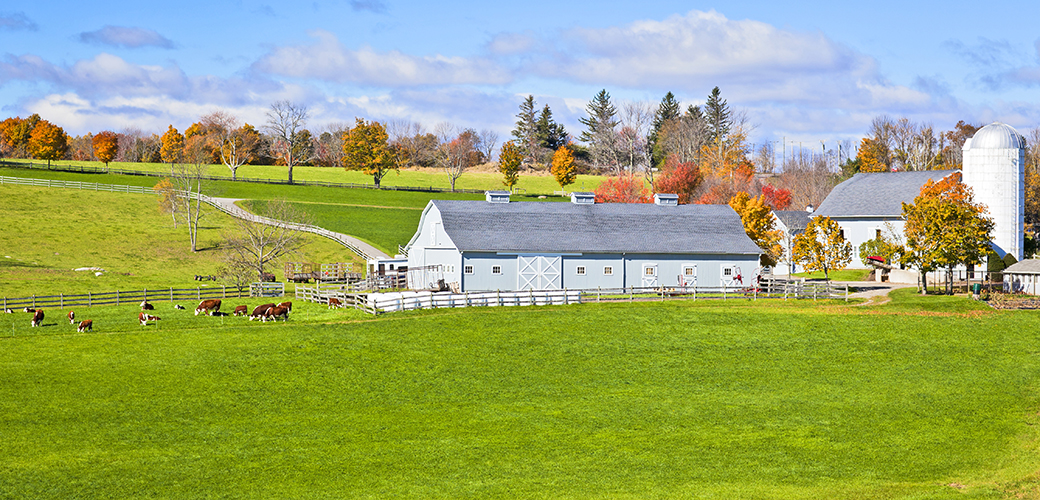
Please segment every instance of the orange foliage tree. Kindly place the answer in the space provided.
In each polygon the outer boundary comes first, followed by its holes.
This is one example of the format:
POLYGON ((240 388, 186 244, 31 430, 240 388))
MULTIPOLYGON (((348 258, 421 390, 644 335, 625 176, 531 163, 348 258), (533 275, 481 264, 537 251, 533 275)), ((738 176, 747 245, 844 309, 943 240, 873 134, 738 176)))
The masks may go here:
POLYGON ((118 151, 118 135, 111 131, 103 131, 94 136, 92 140, 94 155, 98 160, 104 163, 107 169, 109 163, 115 158, 118 151))
POLYGON ((552 157, 551 172, 563 190, 566 186, 575 182, 577 176, 577 172, 574 161, 574 157, 569 146, 563 146, 556 150, 552 157))
POLYGON ((599 185, 594 192, 596 203, 650 203, 650 194, 648 189, 645 185, 642 180, 630 175, 624 175, 617 177, 609 177, 599 185))
POLYGON ((860 172, 874 173, 875 172, 888 172, 891 168, 886 160, 890 155, 888 147, 884 142, 870 138, 863 138, 856 158, 860 161, 860 172))
POLYGON ((29 151, 34 158, 48 161, 48 167, 52 160, 58 160, 63 158, 68 148, 68 139, 66 134, 61 127, 54 125, 44 119, 38 123, 31 133, 28 145, 29 151))
POLYGON ((676 155, 670 155, 666 160, 662 173, 654 183, 655 191, 659 193, 666 193, 679 195, 678 203, 683 204, 691 203, 694 195, 703 180, 700 170, 694 162, 680 162, 676 155))
POLYGON ((762 187, 762 195, 766 203, 775 210, 785 210, 790 206, 792 198, 791 192, 787 189, 775 187, 768 184, 762 187))

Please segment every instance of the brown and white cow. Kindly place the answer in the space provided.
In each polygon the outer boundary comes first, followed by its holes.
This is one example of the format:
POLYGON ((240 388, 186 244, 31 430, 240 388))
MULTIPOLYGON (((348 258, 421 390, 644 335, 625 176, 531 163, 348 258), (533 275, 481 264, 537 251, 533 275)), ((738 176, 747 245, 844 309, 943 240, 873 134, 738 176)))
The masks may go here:
POLYGON ((292 310, 292 302, 290 301, 280 303, 276 305, 279 307, 285 307, 290 313, 292 310))
POLYGON ((154 306, 148 302, 147 301, 143 301, 140 306, 142 310, 154 310, 154 306))
POLYGON ((162 319, 156 316, 151 315, 144 312, 140 312, 139 315, 139 321, 142 326, 146 326, 149 321, 157 321, 162 319))
POLYGON ((69 310, 67 316, 70 322, 70 324, 75 324, 75 314, 73 310, 69 310))
POLYGON ((36 309, 26 306, 23 310, 23 312, 30 313, 35 313, 36 311, 36 309))
POLYGON ((269 309, 276 306, 272 303, 257 306, 249 317, 250 321, 255 319, 259 319, 263 320, 266 314, 269 309))
POLYGON ((329 308, 337 308, 342 306, 342 302, 337 298, 329 298, 328 301, 329 308))
POLYGON ((289 312, 288 308, 281 306, 274 306, 276 307, 269 308, 266 313, 262 319, 265 323, 269 318, 273 321, 278 320, 276 319, 281 318, 287 322, 288 312, 289 312))
POLYGON ((77 331, 81 333, 87 331, 92 331, 92 320, 88 319, 81 322, 80 323, 77 329, 77 331))
POLYGON ((214 312, 219 311, 221 304, 221 299, 208 299, 202 301, 196 309, 195 314, 197 317, 200 313, 204 314, 208 314, 214 312))
POLYGON ((34 310, 33 317, 31 323, 31 327, 35 327, 40 326, 44 318, 44 312, 42 309, 34 310))
POLYGON ((244 316, 248 314, 248 307, 245 305, 240 305, 235 307, 233 314, 235 316, 244 316))

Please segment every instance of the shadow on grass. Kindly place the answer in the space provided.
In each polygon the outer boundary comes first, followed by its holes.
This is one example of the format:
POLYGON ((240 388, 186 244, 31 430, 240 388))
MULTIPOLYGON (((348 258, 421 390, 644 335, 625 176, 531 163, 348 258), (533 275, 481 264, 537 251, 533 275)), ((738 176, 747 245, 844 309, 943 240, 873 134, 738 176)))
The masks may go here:
POLYGON ((34 268, 43 269, 48 268, 48 266, 32 263, 23 262, 10 259, 4 259, 0 261, 0 268, 34 268))

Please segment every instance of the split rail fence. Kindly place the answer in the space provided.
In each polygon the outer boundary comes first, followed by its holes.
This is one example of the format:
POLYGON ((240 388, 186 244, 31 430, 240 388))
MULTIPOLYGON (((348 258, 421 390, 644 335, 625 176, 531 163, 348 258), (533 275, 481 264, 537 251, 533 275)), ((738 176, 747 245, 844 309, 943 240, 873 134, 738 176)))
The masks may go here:
POLYGON ((219 298, 239 298, 245 296, 249 296, 248 291, 222 286, 218 288, 179 288, 148 289, 133 291, 120 291, 79 294, 64 294, 13 298, 3 297, 3 309, 44 308, 88 307, 110 305, 123 305, 139 303, 146 300, 155 301, 162 301, 197 300, 219 298))

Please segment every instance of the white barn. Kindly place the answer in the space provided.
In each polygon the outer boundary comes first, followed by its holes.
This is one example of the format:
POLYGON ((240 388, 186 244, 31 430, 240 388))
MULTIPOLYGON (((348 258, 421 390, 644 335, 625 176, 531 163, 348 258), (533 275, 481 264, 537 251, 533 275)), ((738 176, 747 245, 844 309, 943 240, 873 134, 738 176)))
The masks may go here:
MULTIPOLYGON (((655 204, 596 204, 591 193, 573 193, 571 203, 541 202, 510 202, 507 192, 488 192, 486 201, 431 200, 424 210, 417 231, 406 247, 409 270, 437 268, 443 280, 458 283, 461 291, 574 289, 676 286, 738 287, 757 271, 761 249, 746 235, 738 215, 727 205, 677 205, 674 197, 660 196, 655 204)), ((410 273, 411 289, 429 288, 435 284, 419 273, 410 273)))

